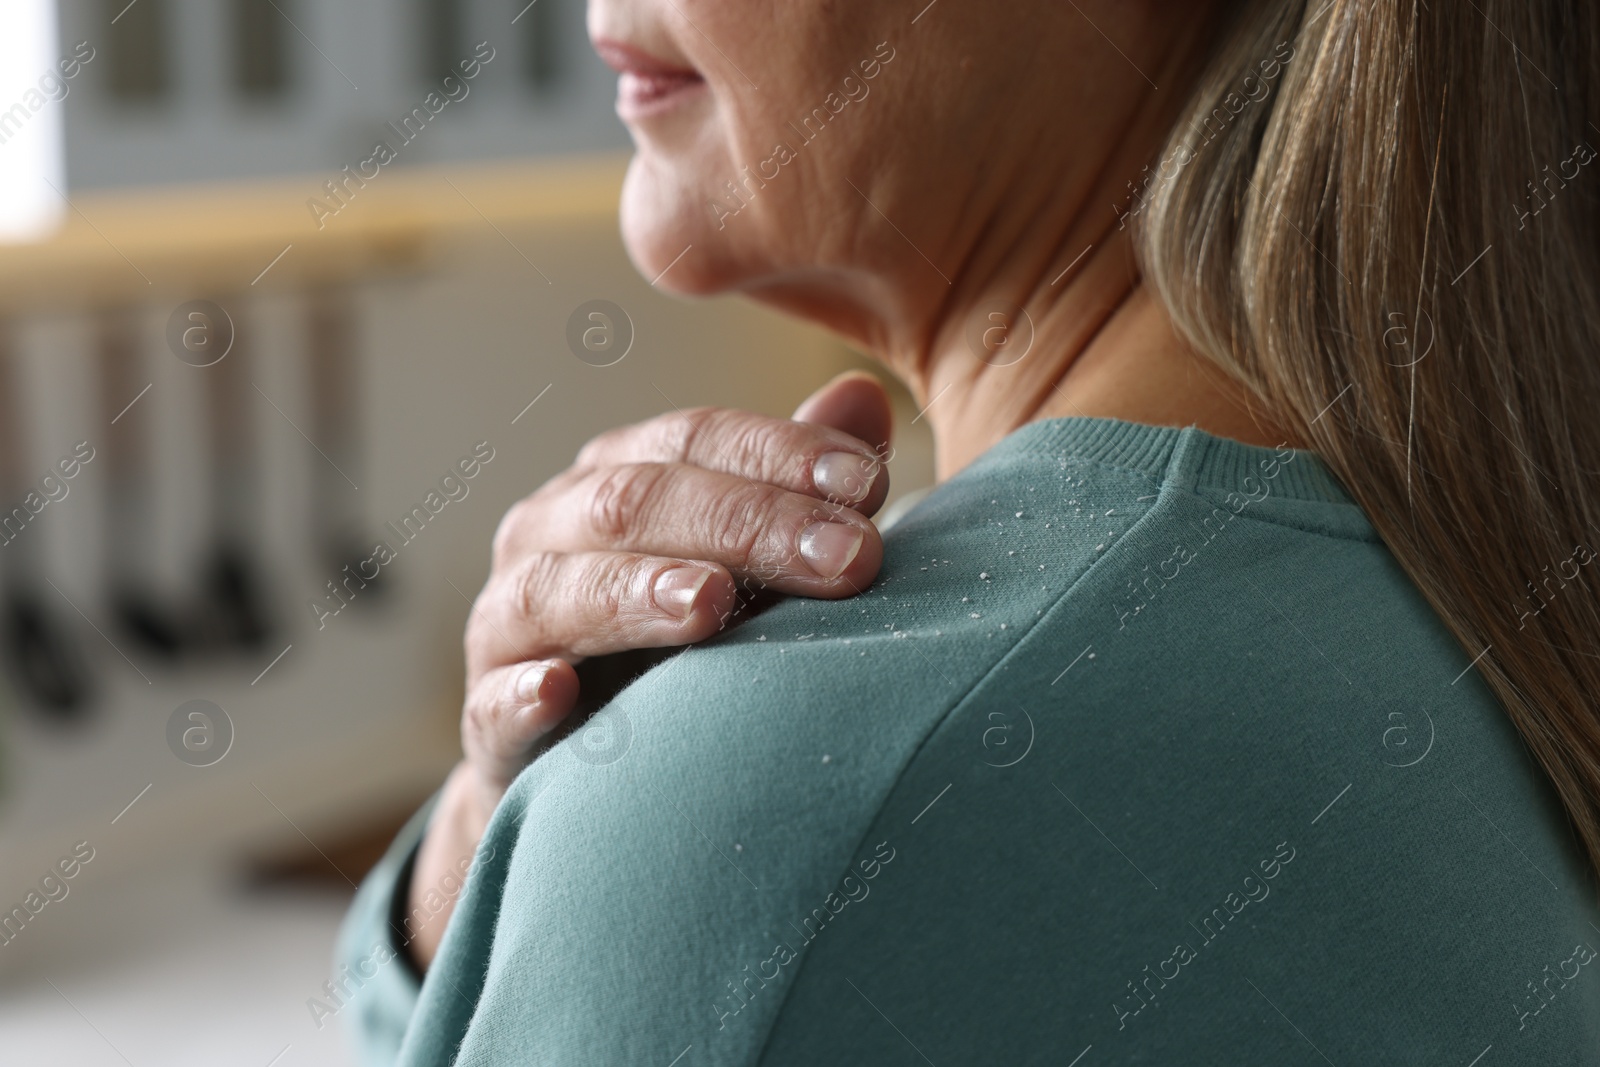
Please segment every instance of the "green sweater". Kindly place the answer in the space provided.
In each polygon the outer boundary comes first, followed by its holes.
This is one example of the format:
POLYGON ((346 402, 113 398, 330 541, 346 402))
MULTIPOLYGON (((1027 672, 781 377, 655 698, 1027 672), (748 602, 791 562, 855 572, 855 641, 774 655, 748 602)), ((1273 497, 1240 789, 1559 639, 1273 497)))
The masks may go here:
POLYGON ((892 531, 878 582, 850 601, 788 600, 731 633, 666 660, 519 777, 493 818, 441 949, 421 987, 396 953, 395 898, 403 899, 423 811, 364 885, 342 933, 340 982, 319 1010, 345 1014, 371 1064, 700 1067, 704 1065, 985 1064, 1600 1064, 1599 920, 1581 855, 1550 789, 1479 675, 1324 465, 1310 452, 1256 448, 1202 433, 1091 418, 1031 423, 925 498, 892 531))

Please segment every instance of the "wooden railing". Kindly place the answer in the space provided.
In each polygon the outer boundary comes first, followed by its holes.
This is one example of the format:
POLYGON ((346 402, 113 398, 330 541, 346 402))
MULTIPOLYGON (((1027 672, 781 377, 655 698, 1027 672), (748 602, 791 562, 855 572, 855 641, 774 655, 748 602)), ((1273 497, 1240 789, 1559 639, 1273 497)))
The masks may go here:
POLYGON ((295 288, 422 266, 432 250, 452 240, 499 230, 593 222, 614 216, 626 159, 611 156, 449 168, 380 169, 370 180, 352 172, 244 184, 70 193, 66 223, 50 239, 34 244, 0 245, 0 314, 85 309, 119 304, 252 290, 295 288))

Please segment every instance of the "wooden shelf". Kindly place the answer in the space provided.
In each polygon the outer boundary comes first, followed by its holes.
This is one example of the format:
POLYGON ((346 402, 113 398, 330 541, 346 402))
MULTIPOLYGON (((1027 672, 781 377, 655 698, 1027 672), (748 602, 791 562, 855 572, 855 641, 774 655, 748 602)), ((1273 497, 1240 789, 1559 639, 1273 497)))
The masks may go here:
POLYGON ((306 202, 314 198, 336 208, 323 186, 331 175, 309 175, 257 183, 75 193, 62 228, 42 242, 0 246, 0 313, 71 310, 155 299, 186 298, 332 282, 384 271, 416 269, 440 243, 477 235, 496 240, 494 226, 504 230, 591 224, 614 219, 627 157, 607 156, 441 168, 384 168, 361 188, 350 181, 345 205, 319 221, 306 202))

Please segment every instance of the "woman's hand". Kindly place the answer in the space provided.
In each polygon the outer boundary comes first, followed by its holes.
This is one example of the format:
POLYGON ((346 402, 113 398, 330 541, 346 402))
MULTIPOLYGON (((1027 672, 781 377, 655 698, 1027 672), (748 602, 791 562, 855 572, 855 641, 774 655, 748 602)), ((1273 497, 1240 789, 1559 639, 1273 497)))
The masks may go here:
POLYGON ((863 373, 841 375, 807 400, 791 422, 727 409, 694 409, 601 434, 581 451, 575 464, 509 510, 495 534, 491 575, 473 607, 466 633, 467 693, 461 725, 464 757, 447 779, 415 864, 410 893, 411 915, 429 917, 412 928, 412 956, 423 968, 431 961, 454 905, 442 888, 475 850, 498 802, 516 776, 578 702, 577 663, 590 656, 695 643, 722 630, 742 600, 763 589, 822 598, 849 597, 870 583, 882 562, 882 539, 868 519, 886 499, 888 477, 881 461, 890 433, 890 408, 881 384, 863 373))

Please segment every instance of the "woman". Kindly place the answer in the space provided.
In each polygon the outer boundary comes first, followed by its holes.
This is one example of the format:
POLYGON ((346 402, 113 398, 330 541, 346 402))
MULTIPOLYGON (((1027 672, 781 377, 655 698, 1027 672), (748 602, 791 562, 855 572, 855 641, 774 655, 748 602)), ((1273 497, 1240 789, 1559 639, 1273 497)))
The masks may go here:
POLYGON ((938 437, 940 485, 882 540, 868 520, 887 488, 873 454, 889 435, 881 393, 858 377, 831 384, 790 422, 695 410, 608 435, 506 517, 467 638, 466 759, 369 880, 345 930, 343 983, 373 1060, 411 1064, 1226 1063, 1600 1063, 1600 985, 1592 865, 1600 853, 1600 735, 1592 574, 1600 274, 1593 118, 1600 115, 1600 17, 1578 0, 1271 0, 1042 4, 785 5, 780 16, 716 0, 594 0, 589 23, 637 145, 622 204, 624 234, 639 269, 680 293, 738 290, 836 329, 910 383, 938 437), (539 742, 577 703, 582 657, 702 641, 762 588, 797 595, 649 671, 569 738, 539 742))

